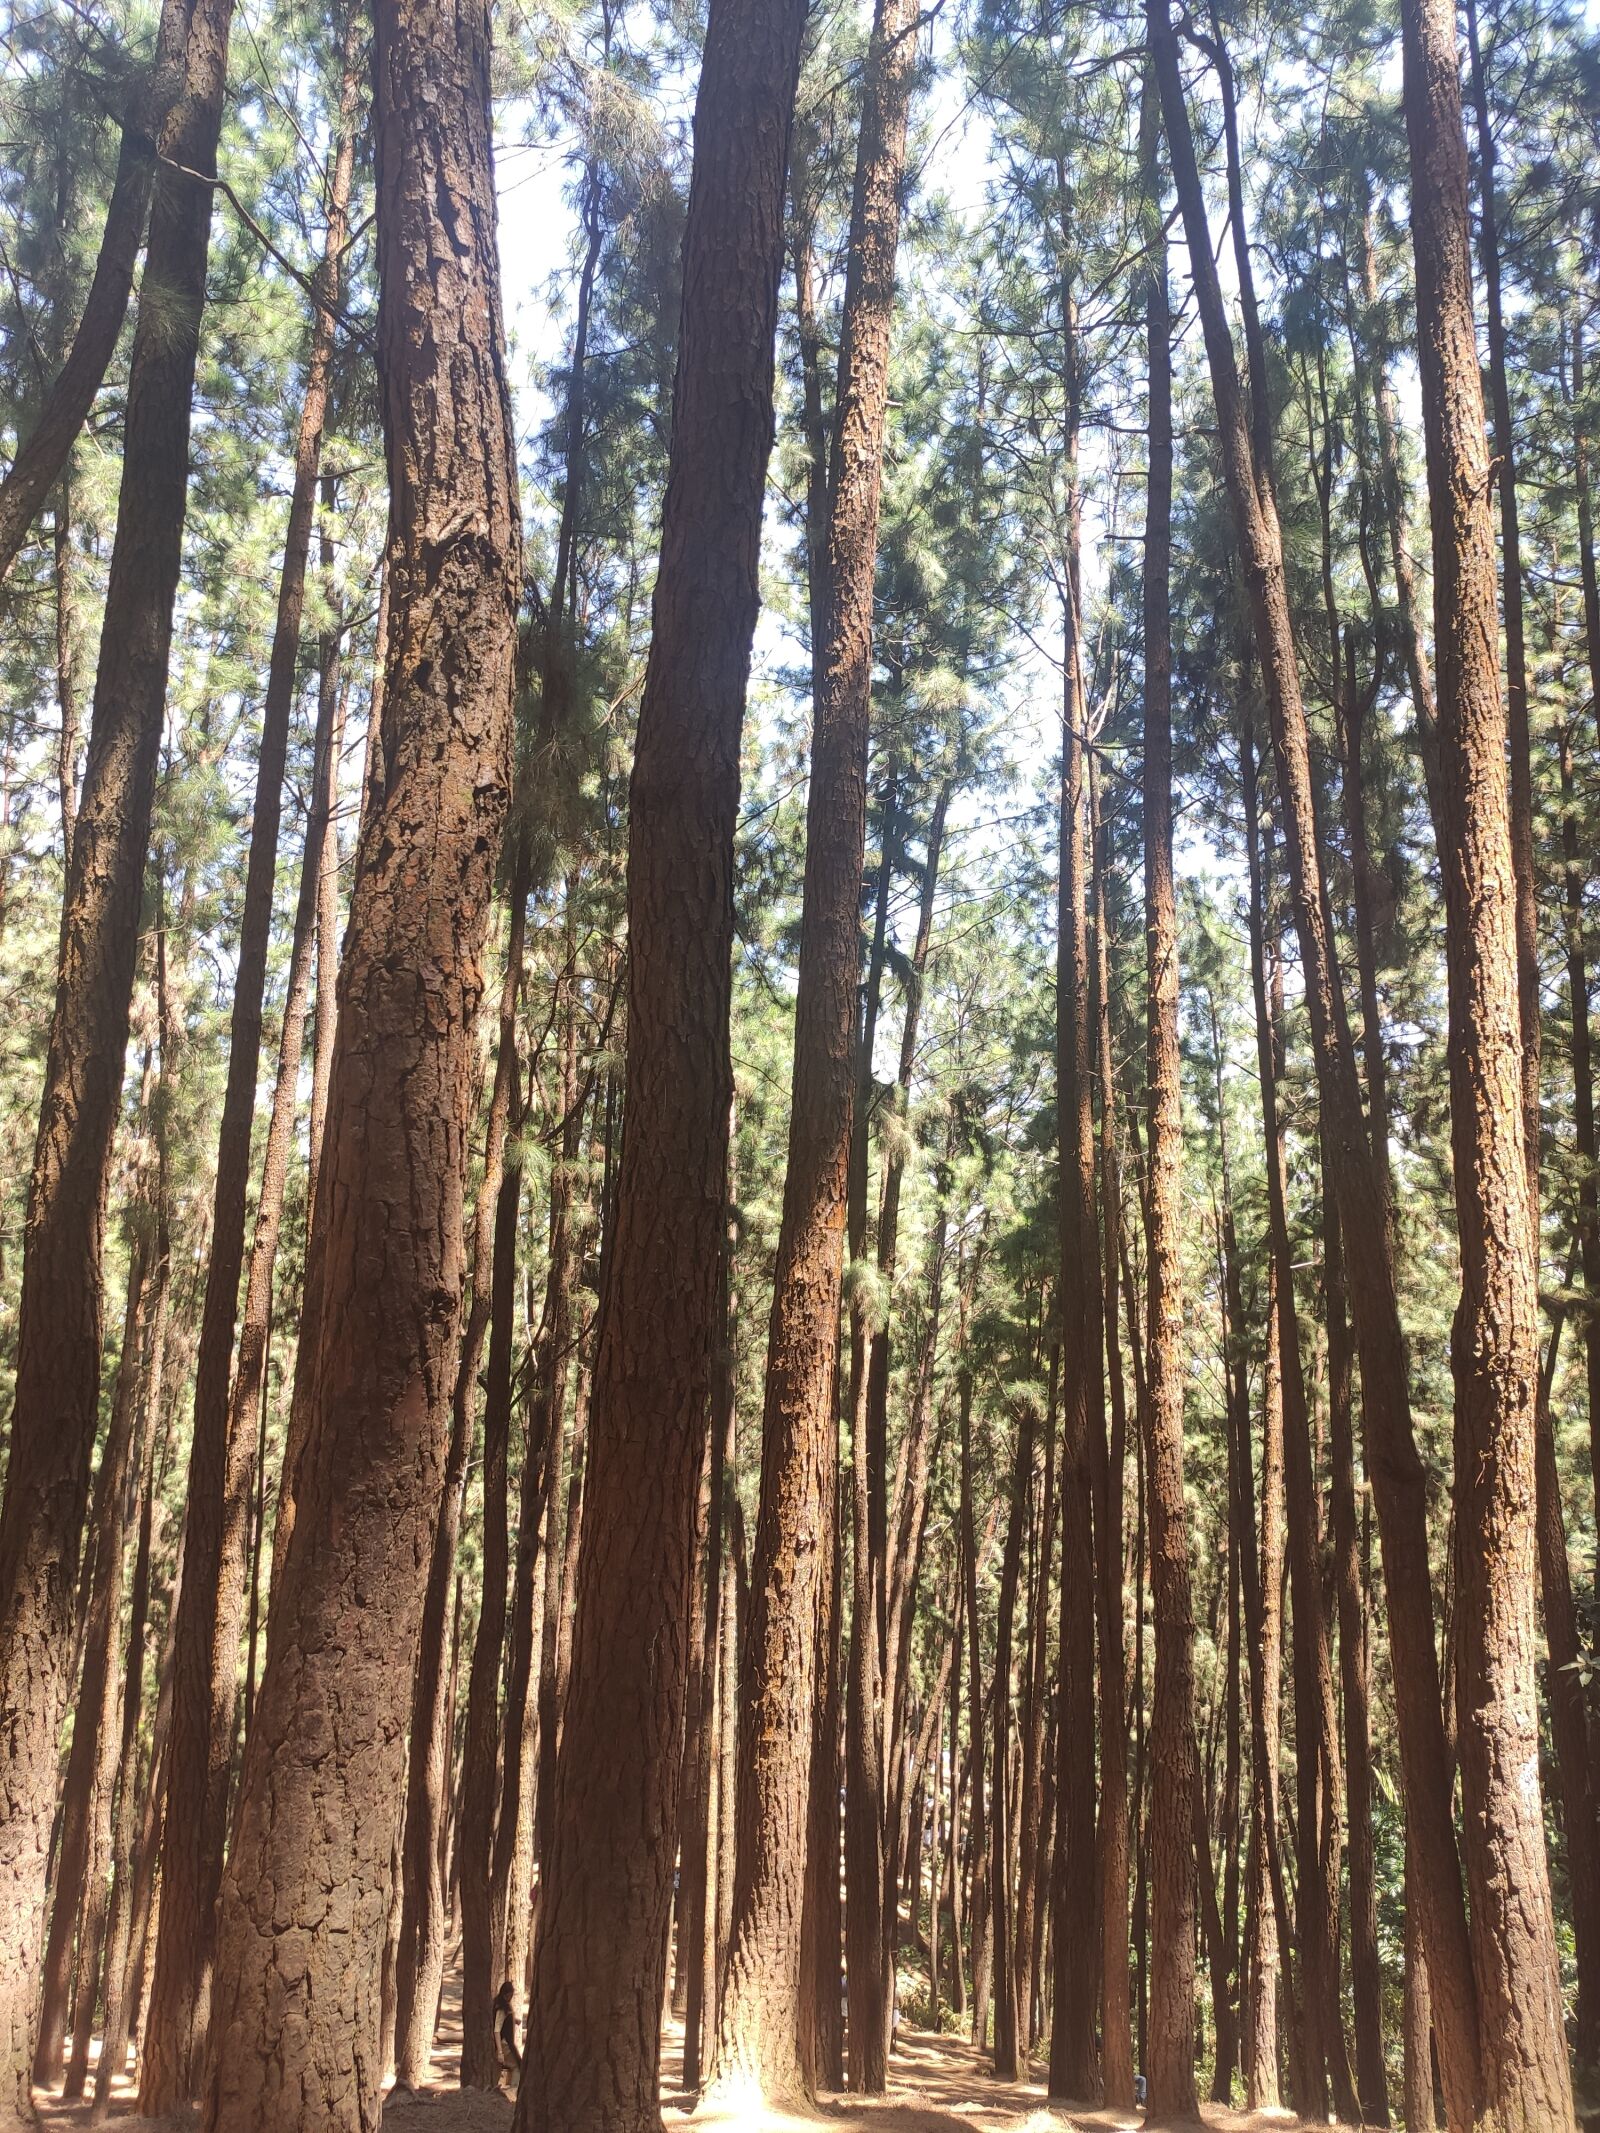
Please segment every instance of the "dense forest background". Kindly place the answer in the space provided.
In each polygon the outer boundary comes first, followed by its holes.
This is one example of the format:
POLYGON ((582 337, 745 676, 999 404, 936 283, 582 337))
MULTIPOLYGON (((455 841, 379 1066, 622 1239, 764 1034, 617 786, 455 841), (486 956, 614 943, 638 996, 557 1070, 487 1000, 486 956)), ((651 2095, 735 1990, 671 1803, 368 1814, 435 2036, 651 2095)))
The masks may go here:
POLYGON ((1387 0, 1219 0, 1176 21, 1055 0, 819 1, 805 21, 780 223, 745 269, 776 287, 775 448, 724 358, 727 429, 700 430, 712 249, 696 252, 695 217, 740 195, 794 6, 387 1, 361 10, 291 0, 5 0, 0 78, 0 1404, 11 1462, 1 1548, 7 2108, 93 2089, 99 2112, 136 2045, 140 2109, 209 2096, 207 2125, 374 2123, 383 2076, 428 2081, 442 1977, 461 1966, 461 2080, 491 2088, 502 2073, 496 1989, 530 2005, 521 2123, 578 2130, 649 2122, 658 2050, 642 2019, 604 2079, 571 2073, 559 1991, 686 2022, 682 2080, 741 2074, 768 2096, 883 2086, 895 2024, 970 2036, 1004 2077, 1048 2066, 1052 2095, 1273 2104, 1364 2123, 1549 2126, 1600 2107, 1600 1170, 1591 1026, 1600 850, 1600 644, 1591 441, 1600 422, 1600 50, 1563 0, 1411 8, 1435 86, 1458 35, 1464 215, 1435 231, 1413 200, 1454 202, 1449 124, 1429 142, 1417 54, 1387 0), (349 1904, 332 2014, 353 2042, 258 2044, 273 2102, 227 2089, 243 1991, 229 1905, 249 1907, 261 1814, 303 1652, 334 1652, 329 1722, 343 1793, 315 1794, 331 1905, 349 1904), (700 815, 674 742, 633 769, 652 690, 668 691, 670 561, 760 532, 760 612, 736 762, 700 815), (501 675, 514 704, 513 773, 499 856, 459 835, 450 768, 396 817, 416 732, 383 699, 416 635, 453 629, 449 687, 501 675), (587 1800, 595 1846, 609 1836, 612 1764, 637 1766, 654 1864, 632 1911, 609 1892, 580 1932, 587 1800), (715 1058, 715 984, 699 993, 697 897, 731 915, 726 1085, 695 1129, 659 1064, 715 1058), (294 1551, 298 1501, 355 1507, 316 1529, 370 1620, 313 1632, 294 1551), (377 1453, 408 1326, 430 1296, 421 1452, 377 1453), (441 1231, 433 1271, 357 1251, 341 1318, 343 1208, 441 1231), (508 427, 461 349, 496 347, 486 92, 491 91, 508 427), (487 546, 515 607, 514 644, 463 602, 455 557, 487 546), (653 1187, 623 1136, 712 1134, 709 1197, 664 1155, 653 1187), (432 109, 442 238, 396 129, 432 109), (383 1119, 444 1152, 395 1189, 383 1119), (399 497, 453 467, 484 493, 399 497), (381 1064, 357 1094, 344 1020, 381 1064), (727 463, 672 519, 719 433, 727 463), (684 1294, 650 1288, 647 1233, 684 1294), (409 1006, 370 972, 422 972, 409 1006))

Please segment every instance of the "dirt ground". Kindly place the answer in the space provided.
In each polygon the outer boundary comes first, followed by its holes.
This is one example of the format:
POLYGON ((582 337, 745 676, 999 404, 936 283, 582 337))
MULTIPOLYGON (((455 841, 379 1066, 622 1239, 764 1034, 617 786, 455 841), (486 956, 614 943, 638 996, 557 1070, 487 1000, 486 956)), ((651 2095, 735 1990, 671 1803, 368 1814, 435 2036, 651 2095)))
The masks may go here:
MULTIPOLYGON (((901 2026, 891 2061, 888 2094, 881 2098, 824 2095, 814 2115, 697 2109, 681 2090, 682 2039, 680 2026, 670 2022, 663 2036, 663 2116, 669 2132, 705 2129, 705 2133, 936 2133, 1141 2133, 1147 2122, 1137 2109, 1061 2112, 1048 2109, 1042 2079, 1001 2087, 988 2071, 986 2056, 962 2039, 901 2026)), ((457 2085, 460 2046, 459 1974, 453 1970, 446 1983, 431 2085, 414 2095, 391 2092, 383 2117, 384 2133, 507 2133, 512 2117, 511 2097, 462 2092, 457 2085)), ((1286 2112, 1249 2114, 1206 2106, 1203 2123, 1215 2133, 1307 2133, 1301 2122, 1286 2112)), ((132 2088, 120 2083, 109 2120, 120 2133, 194 2133, 196 2113, 157 2121, 135 2116, 132 2088)), ((57 2096, 39 2095, 44 2125, 62 2129, 87 2125, 88 2105, 64 2105, 57 2096)))

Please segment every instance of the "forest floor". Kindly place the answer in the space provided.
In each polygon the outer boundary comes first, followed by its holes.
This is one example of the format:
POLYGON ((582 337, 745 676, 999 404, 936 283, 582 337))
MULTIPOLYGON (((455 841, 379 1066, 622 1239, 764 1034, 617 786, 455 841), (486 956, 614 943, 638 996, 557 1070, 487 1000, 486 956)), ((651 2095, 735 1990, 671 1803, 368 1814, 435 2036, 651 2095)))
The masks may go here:
MULTIPOLYGON (((888 2093, 882 2098, 824 2095, 814 2114, 698 2110, 681 2089, 682 2029, 670 2021, 663 2034, 663 2114, 667 2129, 695 2129, 699 2133, 867 2133, 1141 2133, 1147 2122, 1138 2109, 1050 2110, 1042 2079, 1001 2086, 989 2074, 987 2056, 963 2038, 900 2026, 890 2064, 888 2093)), ((507 2133, 513 2113, 510 2096, 461 2091, 457 2084, 460 2047, 459 1970, 453 1967, 445 1982, 430 2086, 414 2094, 391 2093, 383 2118, 384 2133, 507 2133)), ((1206 2105, 1202 2123, 1214 2133, 1309 2133, 1303 2122, 1287 2112, 1247 2113, 1206 2105)), ((118 2083, 109 2119, 119 2133, 185 2133, 198 2122, 195 2112, 159 2120, 136 2116, 132 2083, 118 2083)), ((61 2129, 88 2125, 89 2104, 65 2104, 57 2095, 37 2096, 44 2126, 61 2129)))

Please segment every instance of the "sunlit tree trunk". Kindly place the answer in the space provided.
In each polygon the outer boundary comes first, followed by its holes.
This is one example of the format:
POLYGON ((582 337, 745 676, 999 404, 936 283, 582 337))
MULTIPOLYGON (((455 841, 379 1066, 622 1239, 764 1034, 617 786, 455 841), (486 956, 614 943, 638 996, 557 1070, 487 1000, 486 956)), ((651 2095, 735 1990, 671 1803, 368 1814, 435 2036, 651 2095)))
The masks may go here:
POLYGON ((338 1032, 318 1193, 316 1260, 295 1397, 303 1406, 293 1525, 270 1611, 268 1654, 223 1883, 206 2133, 287 2133, 313 2119, 330 2133, 364 2133, 379 2113, 381 1963, 427 1558, 437 1522, 465 1262, 463 1229, 474 1033, 494 861, 508 795, 520 527, 495 240, 487 9, 470 4, 448 14, 407 5, 377 14, 373 72, 378 194, 379 352, 390 479, 389 563, 393 603, 383 715, 384 799, 365 824, 341 969, 338 1032))
POLYGON ((804 8, 712 0, 697 105, 672 445, 649 654, 631 788, 627 1103, 614 1226, 606 1258, 597 1334, 572 1659, 535 1946, 533 1994, 517 2120, 522 2133, 653 2133, 658 2121, 659 2028, 670 1914, 691 1538, 715 1342, 731 1078, 728 1053, 733 845, 744 699, 758 600, 757 566, 765 474, 772 436, 772 376, 785 178, 804 8))

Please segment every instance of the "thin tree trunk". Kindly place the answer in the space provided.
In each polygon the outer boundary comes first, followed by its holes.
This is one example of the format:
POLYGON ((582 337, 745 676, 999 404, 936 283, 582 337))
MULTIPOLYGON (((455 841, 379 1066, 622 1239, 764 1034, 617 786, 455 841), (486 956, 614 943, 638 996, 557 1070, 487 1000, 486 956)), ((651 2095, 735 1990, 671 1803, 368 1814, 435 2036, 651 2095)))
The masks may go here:
MULTIPOLYGON (((498 2089, 500 2072, 492 2011, 502 1962, 491 1918, 491 1882, 501 1753, 508 1764, 520 1757, 521 1724, 502 1723, 501 1685, 505 1657, 509 1563, 508 1474, 516 1304, 516 1254, 522 1202, 522 1163, 516 1155, 503 1163, 494 1218, 490 1321, 483 1418, 483 1517, 481 1603, 469 1675, 465 1720, 460 1815, 456 1843, 462 1927, 462 2045, 459 2070, 461 2086, 498 2089)), ((543 1463, 531 1428, 523 1478, 524 1497, 540 1495, 543 1463)), ((510 1118, 519 1127, 522 1108, 512 1029, 510 1118)))
MULTIPOLYGON (((39 2036, 34 2055, 33 2078, 38 2087, 53 2086, 61 2079, 75 1936, 87 1938, 80 1923, 95 1875, 95 1820, 116 1767, 121 1678, 115 1660, 120 1624, 126 1545, 137 1508, 142 1452, 135 1423, 140 1416, 150 1240, 136 1229, 146 1209, 136 1204, 122 1343, 110 1423, 95 1483, 88 1544, 92 1568, 72 1741, 62 1789, 61 1828, 53 1885, 50 1926, 45 1948, 39 2036)), ((147 1119, 156 1082, 149 1050, 144 1062, 142 1108, 147 1119)))
POLYGON ((411 1751, 402 1845, 402 1905, 397 1959, 395 2051, 397 2087, 417 2088, 427 2079, 446 1953, 443 1826, 451 1746, 445 1678, 451 1588, 454 1583, 463 1504, 474 1436, 478 1375, 492 1310, 497 1211, 505 1172, 505 1152, 517 1090, 517 1009, 522 970, 529 871, 526 838, 517 836, 510 873, 506 962, 500 997, 496 1065, 485 1130, 484 1166, 474 1205, 472 1295, 455 1378, 441 1513, 430 1560, 411 1717, 411 1751))
POLYGON ((670 1910, 690 1541, 715 1337, 731 1079, 728 1051, 732 856, 744 698, 758 597, 757 554, 772 423, 771 386, 785 178, 804 8, 712 0, 699 90, 671 456, 650 650, 632 781, 629 886, 628 1096, 614 1225, 600 1300, 572 1661, 537 1930, 526 2064, 517 2107, 519 2133, 643 2133, 658 2123, 659 2021, 670 1910))
POLYGON ((303 1336, 310 1345, 295 1390, 304 1407, 289 1546, 272 1604, 268 1654, 222 1891, 207 2133, 284 2133, 312 2117, 330 2133, 368 2127, 379 2111, 381 1962, 426 1560, 437 1520, 464 1267, 462 1205, 470 1124, 471 1054, 493 867, 508 792, 520 529, 495 248, 487 9, 472 6, 447 15, 411 6, 378 13, 374 57, 383 410, 391 480, 389 563, 395 581, 384 711, 385 792, 357 858, 303 1336))
POLYGON ((995 2074, 1003 2080, 1016 2080, 1019 2070, 1019 2031, 1013 1934, 1011 1857, 1012 1837, 1020 1806, 1010 1786, 1011 1681, 1016 1600, 1021 1571, 1023 1535, 1032 1487, 1036 1417, 1031 1398, 1020 1402, 1012 1493, 999 1588, 994 1681, 996 1774, 994 1824, 995 2074))
POLYGON ((705 2051, 715 2032, 708 2018, 716 1999, 715 1948, 716 1878, 715 1816, 732 1803, 714 1804, 718 1773, 718 1745, 725 1716, 718 1708, 720 1647, 729 1496, 735 1484, 733 1465, 736 1385, 734 1260, 736 1245, 732 1144, 733 1118, 730 1104, 730 1152, 719 1266, 720 1333, 713 1359, 709 1492, 705 1546, 703 1644, 705 1720, 700 1733, 698 1779, 706 1809, 698 1827, 699 1851, 682 1862, 689 1892, 683 1913, 688 1947, 684 2021, 683 2086, 686 2094, 698 2094, 705 2051))
POLYGON ((1271 721, 1316 1070, 1351 1272, 1351 1301, 1361 1362, 1368 1471, 1375 1485, 1383 1541, 1403 1774, 1410 1827, 1420 1848, 1418 1885, 1446 2079, 1461 2123, 1469 2121, 1479 2087, 1476 1995, 1450 1801, 1450 1773, 1443 1735, 1429 1575, 1425 1480, 1411 1425, 1408 1362, 1387 1235, 1386 1196, 1372 1153, 1324 895, 1312 792, 1308 733, 1296 666, 1276 509, 1255 457, 1210 238, 1179 66, 1165 0, 1157 0, 1155 48, 1165 123, 1207 349, 1227 485, 1271 721))
MULTIPOLYGON (((1584 1328, 1594 1501, 1600 1517, 1600 1143, 1596 1130, 1588 965, 1582 917, 1585 885, 1580 867, 1580 829, 1571 801, 1570 736, 1564 754, 1562 834, 1574 1108, 1574 1137, 1579 1160, 1578 1217, 1580 1260, 1588 1305, 1584 1328)), ((1595 719, 1600 722, 1600 573, 1597 569, 1590 442, 1584 424, 1585 359, 1581 323, 1575 318, 1572 331, 1572 385, 1578 416, 1574 444, 1585 643, 1595 719)))
POLYGON ((185 87, 167 139, 174 168, 162 169, 154 190, 146 277, 161 303, 142 306, 131 359, 117 528, 106 596, 87 761, 62 917, 57 985, 29 1195, 9 1458, 0 1528, 0 2107, 27 2124, 46 1862, 57 1780, 57 1739, 68 1692, 80 1548, 98 1414, 103 1301, 101 1259, 108 1162, 119 1104, 186 505, 191 404, 209 245, 211 186, 223 97, 231 0, 197 0, 188 33, 185 87))
POLYGON ((239 1644, 249 1529, 253 1451, 259 1399, 243 1405, 230 1399, 235 1327, 244 1254, 251 1148, 285 768, 296 687, 304 596, 333 354, 333 306, 338 300, 354 163, 356 106, 361 78, 357 9, 348 13, 325 244, 318 272, 270 662, 261 722, 210 1230, 210 1251, 195 1377, 193 1432, 186 1493, 185 1582, 176 1628, 175 1693, 162 1864, 162 1905, 149 2016, 141 2054, 140 2110, 157 2117, 197 2095, 204 2075, 211 1977, 236 1725, 239 1644))
MULTIPOLYGON (((1351 1352, 1346 1310, 1342 1239, 1331 1194, 1325 1187, 1324 1242, 1332 1491, 1333 1568, 1339 1619, 1340 1680, 1343 1699, 1349 1857, 1351 1971, 1361 2123, 1374 2126, 1389 2124, 1388 2086, 1382 2035, 1382 1982, 1377 1935, 1376 1875, 1371 1814, 1372 1764, 1367 1628, 1361 1578, 1353 1452, 1351 1352)), ((1375 1133, 1380 1115, 1385 1117, 1376 1098, 1373 1105, 1375 1133)))
MULTIPOLYGON (((1014 1956, 1019 2058, 1026 2065, 1035 2039, 1034 2012, 1036 1981, 1034 1950, 1036 1927, 1043 1910, 1039 1895, 1050 1855, 1043 1841, 1044 1753, 1047 1731, 1050 1582, 1056 1523, 1056 1453, 1059 1406, 1059 1342, 1050 1355, 1033 1590, 1029 1618, 1028 1672, 1023 1724, 1024 1754, 1019 1806, 1021 1824, 1014 1956)), ((930 1974, 936 1976, 937 1966, 930 1956, 930 1974)), ((938 2027, 935 2002, 933 2027, 938 2027)))
POLYGON ((814 708, 789 1150, 769 1341, 762 1479, 742 1715, 734 1934, 717 2044, 714 2085, 749 2084, 773 2098, 807 2093, 797 2048, 799 1970, 816 1655, 812 1639, 836 1461, 835 1387, 843 1230, 856 1081, 857 916, 864 854, 866 768, 873 654, 873 598, 895 266, 918 19, 912 0, 879 0, 866 67, 839 362, 824 602, 822 684, 814 708))
POLYGON ((1106 893, 1108 831, 1100 808, 1098 772, 1090 755, 1090 794, 1095 906, 1095 1045, 1101 1104, 1099 1166, 1101 1205, 1096 1228, 1100 1296, 1087 1299, 1086 1309, 1099 1308, 1111 1415, 1110 1440, 1103 1446, 1106 1401, 1103 1395, 1090 1403, 1096 1478, 1095 1533, 1101 1722, 1099 1792, 1101 2078, 1103 2095, 1114 2102, 1132 2093, 1135 2070, 1129 1964, 1127 1728, 1127 1668, 1124 1621, 1124 1498, 1128 1424, 1117 1311, 1116 1243, 1121 1221, 1121 1181, 1118 1155, 1111 1024, 1110 921, 1106 893))
POLYGON ((81 716, 78 686, 78 642, 77 567, 72 535, 70 477, 63 473, 54 514, 54 571, 56 623, 56 688, 60 725, 57 749, 57 776, 62 834, 62 872, 69 872, 78 796, 78 758, 81 716))
MULTIPOLYGON (((144 242, 160 155, 184 163, 193 138, 184 130, 190 114, 177 106, 184 92, 186 51, 197 0, 163 0, 150 69, 128 85, 128 108, 121 125, 119 155, 94 270, 70 348, 0 486, 0 581, 6 576, 50 490, 61 477, 98 394, 123 329, 140 248, 144 242)), ((153 240, 150 256, 161 258, 153 240)))
MULTIPOLYGON (((1153 1779, 1150 1837, 1153 1900, 1147 2100, 1152 2115, 1174 2119, 1198 2117, 1194 2069, 1195 1878, 1193 1844, 1195 1750, 1192 1726, 1193 1627, 1183 1473, 1183 1305, 1179 1259, 1181 1156, 1178 933, 1173 863, 1169 593, 1172 460, 1170 330, 1164 241, 1156 237, 1147 270, 1146 311, 1149 390, 1147 508, 1144 566, 1144 916, 1147 945, 1148 1207, 1146 1467, 1156 1650, 1151 1732, 1153 1779)), ((1156 90, 1147 70, 1141 131, 1148 227, 1159 230, 1161 208, 1156 170, 1156 90)), ((1167 0, 1153 0, 1152 57, 1160 52, 1167 0)))
MULTIPOLYGON (((868 1361, 871 1334, 865 1281, 857 1279, 849 1297, 852 1549, 852 1606, 846 1702, 845 1858, 846 1872, 845 1937, 850 2012, 847 2069, 852 2090, 882 2094, 886 2086, 895 1922, 886 1916, 886 1805, 888 1744, 885 1725, 886 1553, 886 1443, 874 1436, 868 1361)), ((846 1247, 852 1266, 858 1266, 867 1248, 868 1114, 887 936, 895 781, 891 770, 880 803, 882 823, 861 1031, 858 1037, 846 1198, 846 1247)))

